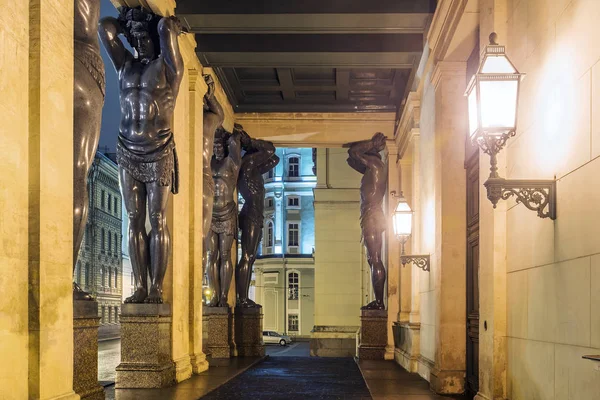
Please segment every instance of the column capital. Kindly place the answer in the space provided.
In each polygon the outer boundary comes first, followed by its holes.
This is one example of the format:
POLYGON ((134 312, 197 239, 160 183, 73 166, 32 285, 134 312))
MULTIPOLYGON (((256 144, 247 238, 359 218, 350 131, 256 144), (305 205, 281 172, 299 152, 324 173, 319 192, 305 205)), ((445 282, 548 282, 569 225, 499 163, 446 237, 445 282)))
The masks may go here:
POLYGON ((466 62, 450 61, 438 61, 434 67, 431 76, 431 82, 436 91, 443 78, 456 77, 460 77, 466 80, 466 70, 467 64, 466 62))
POLYGON ((155 13, 164 16, 173 16, 176 4, 176 0, 110 0, 112 4, 116 7, 126 6, 130 7, 134 7, 141 6, 151 10, 155 13))
POLYGON ((189 79, 189 91, 194 92, 199 95, 204 96, 208 89, 208 87, 202 75, 202 71, 197 69, 188 69, 189 79))

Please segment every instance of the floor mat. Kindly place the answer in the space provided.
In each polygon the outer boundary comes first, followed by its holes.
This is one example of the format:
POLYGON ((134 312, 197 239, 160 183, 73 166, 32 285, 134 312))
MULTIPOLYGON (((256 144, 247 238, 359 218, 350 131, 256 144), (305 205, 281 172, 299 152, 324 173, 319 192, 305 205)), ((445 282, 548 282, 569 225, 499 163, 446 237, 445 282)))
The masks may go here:
POLYGON ((204 400, 238 399, 277 400, 281 399, 294 400, 318 399, 329 400, 337 399, 360 400, 371 399, 369 391, 355 362, 350 358, 286 357, 269 357, 268 359, 245 372, 202 398, 204 400))

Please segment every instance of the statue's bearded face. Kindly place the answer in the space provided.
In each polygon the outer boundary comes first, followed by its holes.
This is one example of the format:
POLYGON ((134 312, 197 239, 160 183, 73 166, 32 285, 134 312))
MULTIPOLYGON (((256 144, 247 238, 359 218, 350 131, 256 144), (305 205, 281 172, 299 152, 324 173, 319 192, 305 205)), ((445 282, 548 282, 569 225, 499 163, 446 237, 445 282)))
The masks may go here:
POLYGON ((222 139, 215 139, 213 149, 215 158, 220 161, 221 160, 225 157, 225 151, 224 144, 222 139))
POLYGON ((133 33, 133 44, 132 44, 136 51, 140 60, 145 63, 148 63, 154 59, 155 55, 155 51, 153 42, 148 32, 144 31, 141 31, 133 33))

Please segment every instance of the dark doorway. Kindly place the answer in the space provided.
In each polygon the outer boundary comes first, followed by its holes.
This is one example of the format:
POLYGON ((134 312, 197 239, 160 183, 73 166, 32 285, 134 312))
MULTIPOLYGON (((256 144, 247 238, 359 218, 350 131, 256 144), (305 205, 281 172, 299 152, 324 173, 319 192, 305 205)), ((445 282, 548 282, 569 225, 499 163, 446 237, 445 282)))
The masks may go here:
POLYGON ((467 277, 467 293, 466 354, 467 361, 466 370, 466 394, 472 399, 477 393, 479 385, 479 188, 479 153, 476 148, 468 157, 466 161, 467 214, 467 277))

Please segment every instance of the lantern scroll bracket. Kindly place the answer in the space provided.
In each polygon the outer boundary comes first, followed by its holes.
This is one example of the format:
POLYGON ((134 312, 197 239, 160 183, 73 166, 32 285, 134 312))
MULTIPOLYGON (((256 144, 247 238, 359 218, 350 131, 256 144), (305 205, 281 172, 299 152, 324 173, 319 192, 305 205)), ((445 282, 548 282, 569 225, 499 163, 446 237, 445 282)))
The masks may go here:
POLYGON ((430 271, 430 255, 401 255, 401 263, 404 268, 405 264, 411 263, 424 271, 430 271))
POLYGON ((506 200, 514 196, 517 203, 521 203, 530 210, 535 211, 540 218, 545 218, 556 219, 556 180, 509 180, 502 178, 494 178, 490 177, 484 184, 487 190, 487 196, 495 208, 500 199, 506 200))

